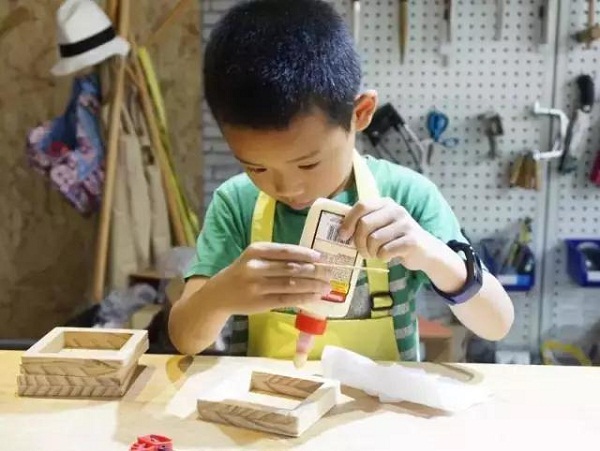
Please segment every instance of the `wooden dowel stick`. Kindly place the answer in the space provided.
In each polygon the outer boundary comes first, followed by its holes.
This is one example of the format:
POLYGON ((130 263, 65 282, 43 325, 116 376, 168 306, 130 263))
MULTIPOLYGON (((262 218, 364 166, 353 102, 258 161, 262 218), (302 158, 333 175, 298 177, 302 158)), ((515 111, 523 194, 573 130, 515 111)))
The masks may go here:
MULTIPOLYGON (((107 264, 111 217, 119 143, 120 125, 120 119, 124 95, 124 85, 126 61, 124 57, 118 57, 117 79, 114 98, 111 106, 108 133, 105 173, 100 221, 96 244, 96 249, 92 295, 94 301, 98 303, 102 301, 104 294, 107 264)), ((129 21, 129 0, 121 0, 119 11, 119 34, 125 37, 128 35, 129 21)))
POLYGON ((113 23, 115 22, 117 18, 118 4, 118 0, 107 0, 106 12, 109 18, 113 23))
POLYGON ((389 269, 377 268, 373 268, 360 266, 344 265, 337 264, 321 263, 312 263, 316 266, 326 267, 333 268, 348 269, 366 271, 385 273, 389 273, 389 269))
POLYGON ((153 148, 158 161, 162 176, 167 200, 167 204, 176 241, 178 245, 188 245, 186 239, 181 217, 177 202, 177 198, 176 187, 173 186, 173 179, 169 176, 170 172, 170 166, 159 130, 158 123, 152 104, 141 66, 138 57, 138 48, 134 42, 132 42, 134 57, 133 59, 135 74, 141 85, 139 92, 143 111, 149 130, 153 148))

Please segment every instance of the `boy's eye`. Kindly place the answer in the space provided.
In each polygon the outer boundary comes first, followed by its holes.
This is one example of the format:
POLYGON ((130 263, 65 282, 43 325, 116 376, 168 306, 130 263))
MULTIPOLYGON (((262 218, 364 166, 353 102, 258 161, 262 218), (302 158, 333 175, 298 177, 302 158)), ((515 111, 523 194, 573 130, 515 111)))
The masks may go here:
POLYGON ((255 167, 246 167, 246 169, 248 172, 255 173, 261 173, 266 171, 266 169, 265 168, 255 167))
POLYGON ((299 166, 300 169, 305 170, 309 170, 314 168, 318 166, 319 164, 319 162, 315 163, 307 165, 303 165, 299 166))

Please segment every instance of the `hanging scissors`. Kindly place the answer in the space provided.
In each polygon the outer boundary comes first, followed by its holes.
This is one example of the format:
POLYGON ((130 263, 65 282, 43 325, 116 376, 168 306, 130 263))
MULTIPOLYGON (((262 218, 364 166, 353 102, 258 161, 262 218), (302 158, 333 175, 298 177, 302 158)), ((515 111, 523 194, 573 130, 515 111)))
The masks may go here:
POLYGON ((442 141, 441 137, 448 127, 449 123, 448 116, 435 109, 428 113, 427 120, 427 128, 430 138, 427 156, 427 164, 431 164, 431 159, 436 143, 438 143, 447 148, 453 148, 457 146, 459 142, 457 138, 447 138, 442 141))

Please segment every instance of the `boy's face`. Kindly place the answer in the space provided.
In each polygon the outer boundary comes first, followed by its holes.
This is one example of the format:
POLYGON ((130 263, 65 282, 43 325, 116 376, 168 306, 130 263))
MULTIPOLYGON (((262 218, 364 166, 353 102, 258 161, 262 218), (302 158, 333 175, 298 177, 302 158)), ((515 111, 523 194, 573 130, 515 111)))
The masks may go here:
POLYGON ((355 133, 364 129, 369 125, 377 104, 376 92, 370 91, 356 98, 350 133, 340 126, 331 124, 323 113, 319 111, 294 119, 286 130, 257 130, 224 125, 222 129, 224 137, 235 155, 255 185, 263 192, 297 210, 308 208, 318 197, 331 197, 343 189, 348 182, 352 169, 353 150, 355 145, 355 133))

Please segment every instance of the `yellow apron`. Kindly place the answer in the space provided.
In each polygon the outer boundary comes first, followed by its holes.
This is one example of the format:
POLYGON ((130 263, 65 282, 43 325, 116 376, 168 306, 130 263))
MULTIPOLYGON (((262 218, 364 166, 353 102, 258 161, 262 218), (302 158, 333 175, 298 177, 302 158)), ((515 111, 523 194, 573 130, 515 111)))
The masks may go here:
MULTIPOLYGON (((389 289, 389 281, 386 273, 367 272, 371 300, 371 318, 347 320, 343 319, 329 319, 326 331, 323 335, 315 337, 315 344, 308 357, 310 360, 319 359, 325 345, 332 345, 345 348, 375 360, 393 361, 400 360, 391 313, 393 302, 389 289)), ((248 316, 248 355, 284 359, 294 358, 298 332, 294 326, 296 314, 273 311, 248 316)), ((264 193, 260 192, 254 208, 251 236, 251 242, 272 242, 276 201, 264 193)), ((353 169, 359 200, 379 197, 379 192, 375 181, 364 159, 354 150, 353 169)), ((366 266, 385 268, 387 263, 377 259, 366 259, 366 266)))

